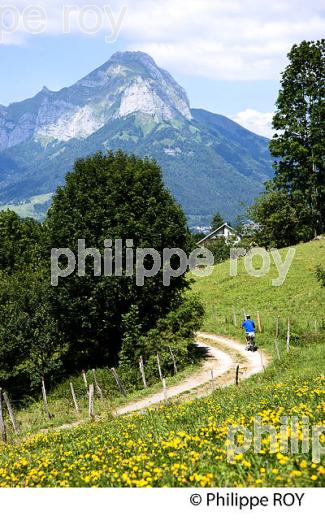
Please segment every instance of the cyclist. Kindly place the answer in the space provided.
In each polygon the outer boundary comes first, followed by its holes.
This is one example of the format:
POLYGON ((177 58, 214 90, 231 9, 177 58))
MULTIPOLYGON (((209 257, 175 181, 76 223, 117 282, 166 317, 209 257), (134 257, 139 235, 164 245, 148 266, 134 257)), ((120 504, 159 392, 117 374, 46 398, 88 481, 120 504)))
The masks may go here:
POLYGON ((246 350, 255 350, 255 324, 253 320, 251 319, 250 315, 247 315, 245 320, 244 320, 242 324, 242 328, 245 330, 246 338, 247 343, 246 350))

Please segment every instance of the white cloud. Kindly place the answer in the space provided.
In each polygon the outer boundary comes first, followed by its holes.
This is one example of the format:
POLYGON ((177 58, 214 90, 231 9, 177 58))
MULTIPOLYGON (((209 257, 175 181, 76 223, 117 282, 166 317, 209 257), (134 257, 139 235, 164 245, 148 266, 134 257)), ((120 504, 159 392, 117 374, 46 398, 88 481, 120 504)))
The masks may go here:
POLYGON ((242 126, 255 133, 269 138, 273 136, 272 124, 273 112, 260 112, 250 108, 248 108, 233 116, 229 117, 242 126))
MULTIPOLYGON (((113 9, 116 21, 124 6, 129 9, 121 24, 120 37, 129 49, 146 51, 153 56, 160 65, 173 71, 217 79, 243 80, 252 79, 279 79, 279 74, 286 62, 286 54, 290 49, 291 45, 304 39, 316 39, 323 36, 325 29, 325 22, 323 14, 323 0, 273 0, 269 3, 258 0, 151 0, 95 0, 77 0, 68 3, 79 6, 79 15, 85 7, 94 5, 97 9, 108 5, 113 9)), ((48 34, 62 34, 62 15, 64 2, 55 0, 33 0, 34 4, 42 6, 48 14, 47 29, 48 34)), ((27 38, 21 26, 14 35, 9 36, 6 43, 21 43, 22 35, 27 38)), ((103 16, 100 37, 111 33, 111 24, 108 18, 103 16)), ((29 3, 23 0, 6 1, 22 10, 29 3)), ((78 16, 73 18, 71 25, 71 32, 81 32, 81 27, 77 20, 78 16)))

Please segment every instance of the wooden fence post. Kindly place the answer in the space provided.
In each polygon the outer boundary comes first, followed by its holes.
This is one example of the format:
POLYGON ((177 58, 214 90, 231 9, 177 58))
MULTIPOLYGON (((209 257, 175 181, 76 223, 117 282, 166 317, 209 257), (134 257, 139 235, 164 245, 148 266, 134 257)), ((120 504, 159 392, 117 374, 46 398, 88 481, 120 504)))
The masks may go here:
POLYGON ((276 340, 279 336, 279 316, 277 316, 276 323, 275 336, 276 340))
POLYGON ((6 428, 3 415, 2 398, 2 388, 0 388, 0 429, 2 441, 5 443, 7 442, 6 428))
POLYGON ((140 356, 139 361, 139 366, 142 377, 144 388, 147 388, 147 384, 145 374, 144 367, 143 358, 144 357, 140 356))
POLYGON ((278 342, 276 338, 274 341, 275 350, 277 355, 278 360, 281 360, 280 354, 278 346, 278 342))
POLYGON ((73 401, 75 409, 78 415, 80 412, 78 404, 75 393, 73 384, 74 383, 70 382, 70 387, 73 401))
POLYGON ((216 391, 215 390, 215 385, 214 372, 212 368, 211 370, 211 382, 212 392, 216 391))
POLYGON ((166 380, 167 379, 163 378, 162 383, 163 383, 164 397, 165 401, 168 401, 167 389, 166 380))
POLYGON ((82 370, 82 376, 84 383, 87 394, 88 396, 88 391, 89 387, 88 385, 87 376, 85 370, 82 370))
POLYGON ((236 376, 235 383, 237 387, 239 384, 239 371, 240 367, 241 366, 237 365, 236 370, 236 376))
POLYGON ((94 415, 94 385, 90 383, 89 388, 88 394, 89 398, 89 418, 92 420, 94 420, 95 416, 94 415))
POLYGON ((42 393, 44 404, 45 411, 47 416, 50 421, 53 417, 50 413, 49 410, 47 397, 45 383, 44 378, 42 378, 42 393))
POLYGON ((163 379, 161 367, 159 354, 158 352, 156 356, 157 358, 157 362, 159 374, 160 380, 162 381, 163 379))
POLYGON ((173 361, 174 370, 174 374, 177 374, 178 371, 176 361, 172 348, 169 346, 170 353, 173 361))
POLYGON ((288 354, 290 350, 290 318, 288 318, 287 332, 286 345, 286 350, 288 354))
POLYGON ((259 311, 257 311, 257 320, 258 332, 262 333, 260 332, 262 332, 261 320, 259 311))
POLYGON ((103 394, 102 390, 97 381, 96 372, 95 368, 94 370, 93 368, 92 370, 94 381, 95 386, 96 390, 99 395, 101 400, 103 400, 103 394))
POLYGON ((19 433, 19 429, 18 424, 15 417, 14 412, 9 399, 7 392, 4 391, 3 393, 3 397, 8 411, 9 415, 15 434, 17 434, 19 433))
POLYGON ((121 394, 125 396, 127 395, 127 393, 119 377, 115 368, 113 367, 111 370, 113 374, 117 385, 119 389, 121 394))

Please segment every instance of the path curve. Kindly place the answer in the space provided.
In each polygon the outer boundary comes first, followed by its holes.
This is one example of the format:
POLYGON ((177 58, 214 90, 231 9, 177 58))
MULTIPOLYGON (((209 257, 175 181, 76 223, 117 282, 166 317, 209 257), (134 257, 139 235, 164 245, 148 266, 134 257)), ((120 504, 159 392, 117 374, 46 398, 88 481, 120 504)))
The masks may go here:
MULTIPOLYGON (((245 365, 241 374, 241 379, 247 378, 259 372, 263 371, 269 361, 266 356, 262 351, 252 352, 246 351, 244 345, 235 340, 221 336, 201 332, 197 334, 197 348, 205 348, 208 352, 208 358, 204 363, 199 372, 190 376, 182 382, 167 389, 166 394, 163 390, 148 397, 121 407, 117 408, 115 413, 117 416, 138 411, 159 403, 164 401, 166 397, 171 398, 190 391, 203 385, 211 381, 211 372, 213 369, 213 375, 216 380, 216 384, 218 387, 218 378, 228 372, 238 364, 230 353, 232 351, 240 354, 245 361, 245 365), (205 343, 201 340, 210 340, 227 349, 228 353, 215 346, 205 343)), ((228 374, 231 376, 221 386, 228 386, 234 382, 233 374, 228 374)))
MULTIPOLYGON (((211 379, 211 371, 212 369, 215 377, 219 377, 229 370, 233 363, 231 356, 219 349, 201 342, 196 343, 197 348, 203 348, 207 350, 208 358, 204 363, 199 372, 191 375, 182 382, 167 389, 167 397, 171 398, 189 391, 206 383, 211 379)), ((165 392, 163 390, 157 393, 139 401, 131 403, 117 409, 115 414, 121 415, 146 408, 165 400, 165 392)))
MULTIPOLYGON (((241 369, 240 374, 240 380, 245 379, 264 370, 270 360, 263 351, 251 352, 245 350, 245 345, 233 339, 208 333, 201 332, 196 335, 198 348, 203 348, 207 350, 208 356, 203 365, 197 372, 189 376, 181 382, 167 389, 167 398, 185 395, 185 392, 190 392, 191 390, 203 388, 206 384, 211 382, 211 373, 212 369, 215 381, 214 387, 223 387, 228 386, 234 383, 235 368, 239 364, 241 369), (205 341, 213 342, 217 346, 205 343, 205 341), (240 353, 241 361, 237 360, 240 353)), ((115 409, 115 415, 118 416, 142 410, 164 401, 166 396, 163 390, 145 398, 141 399, 115 409)), ((70 429, 85 423, 86 419, 77 422, 58 426, 55 430, 61 430, 70 429)), ((212 386, 209 389, 197 394, 196 397, 205 396, 211 392, 212 386)), ((47 429, 42 431, 46 433, 47 429)))
POLYGON ((245 379, 251 376, 264 370, 267 365, 269 360, 265 353, 261 350, 257 350, 256 352, 246 351, 244 345, 233 339, 208 333, 199 333, 198 336, 199 338, 211 340, 225 347, 236 351, 240 353, 246 360, 248 364, 247 368, 240 378, 245 379))

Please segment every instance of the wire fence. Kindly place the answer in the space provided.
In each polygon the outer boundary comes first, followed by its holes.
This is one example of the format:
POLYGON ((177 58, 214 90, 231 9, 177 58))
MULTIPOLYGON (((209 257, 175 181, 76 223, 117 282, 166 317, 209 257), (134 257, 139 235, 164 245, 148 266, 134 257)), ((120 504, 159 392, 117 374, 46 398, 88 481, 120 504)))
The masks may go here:
MULTIPOLYGON (((38 399, 30 397, 23 400, 12 399, 4 389, 0 388, 0 438, 4 442, 13 441, 24 432, 31 431, 37 427, 41 429, 65 421, 69 424, 83 419, 95 420, 95 415, 104 416, 113 416, 118 405, 127 402, 130 394, 134 397, 137 391, 144 395, 144 391, 149 393, 155 386, 166 394, 166 377, 164 377, 159 354, 156 354, 158 377, 150 378, 150 385, 147 380, 145 373, 146 367, 142 356, 136 369, 140 372, 141 385, 138 378, 134 384, 122 379, 117 368, 92 369, 85 371, 61 384, 53 391, 48 393, 45 378, 40 379, 40 395, 38 399)), ((168 347, 172 372, 164 374, 169 377, 178 375, 177 360, 172 348, 168 347)))

